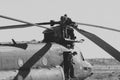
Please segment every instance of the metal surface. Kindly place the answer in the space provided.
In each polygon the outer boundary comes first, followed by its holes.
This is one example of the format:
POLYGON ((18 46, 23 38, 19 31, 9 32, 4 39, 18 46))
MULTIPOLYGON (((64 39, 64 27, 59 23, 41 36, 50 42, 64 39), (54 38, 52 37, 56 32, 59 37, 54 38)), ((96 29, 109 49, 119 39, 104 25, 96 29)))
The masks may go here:
MULTIPOLYGON (((46 68, 36 69, 32 69, 29 74, 24 80, 65 80, 65 79, 62 67, 58 66, 59 67, 48 68, 50 69, 46 68)), ((0 80, 13 80, 14 76, 17 76, 15 75, 19 72, 17 71, 3 71, 5 72, 0 72, 0 80), (3 73, 3 77, 2 75, 3 73)), ((18 78, 20 78, 17 80, 21 80, 23 78, 19 76, 18 78)))

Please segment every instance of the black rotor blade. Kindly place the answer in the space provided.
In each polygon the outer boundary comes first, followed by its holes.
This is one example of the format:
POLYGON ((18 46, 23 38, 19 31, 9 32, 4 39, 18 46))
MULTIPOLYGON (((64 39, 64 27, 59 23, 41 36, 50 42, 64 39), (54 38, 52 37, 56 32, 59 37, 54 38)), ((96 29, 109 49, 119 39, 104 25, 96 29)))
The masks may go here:
POLYGON ((100 47, 112 56, 119 61, 120 61, 120 52, 113 47, 109 44, 94 34, 91 33, 83 30, 81 29, 76 28, 78 27, 73 27, 73 28, 86 37, 92 41, 97 45, 100 47))
POLYGON ((24 25, 16 25, 4 26, 0 27, 0 30, 8 29, 12 29, 23 28, 32 27, 28 25, 31 25, 29 24, 25 24, 27 25, 22 24, 24 25))
MULTIPOLYGON (((0 26, 0 30, 9 29, 14 29, 21 28, 25 28, 33 26, 32 24, 22 24, 20 25, 14 25, 4 26, 0 26)), ((36 23, 34 24, 41 25, 50 25, 52 23, 50 22, 44 22, 42 23, 36 23)), ((59 24, 59 22, 54 22, 54 24, 59 24)))
MULTIPOLYGON (((6 16, 0 15, 1 18, 3 18, 15 21, 28 24, 34 26, 41 27, 42 28, 49 29, 49 28, 42 26, 41 26, 37 24, 32 23, 25 21, 13 18, 6 16)), ((6 27, 5 28, 1 27, 1 29, 13 29, 13 26, 12 28, 6 27)), ((19 25, 19 29, 20 28, 26 28, 24 26, 20 27, 19 25)), ((14 28, 18 28, 17 26, 14 26, 14 28)))
POLYGON ((111 28, 101 26, 97 25, 88 24, 84 23, 81 23, 75 22, 76 24, 81 25, 89 26, 93 27, 100 28, 113 31, 120 32, 120 30, 111 28))
MULTIPOLYGON (((22 80, 24 80, 27 76, 29 74, 30 70, 31 67, 50 49, 52 45, 51 43, 47 43, 44 47, 34 54, 26 63, 24 63, 22 67, 19 68, 19 71, 18 73, 13 80, 19 80, 18 78, 20 77, 20 78, 22 78, 22 80)), ((21 79, 20 80, 21 80, 21 79)))

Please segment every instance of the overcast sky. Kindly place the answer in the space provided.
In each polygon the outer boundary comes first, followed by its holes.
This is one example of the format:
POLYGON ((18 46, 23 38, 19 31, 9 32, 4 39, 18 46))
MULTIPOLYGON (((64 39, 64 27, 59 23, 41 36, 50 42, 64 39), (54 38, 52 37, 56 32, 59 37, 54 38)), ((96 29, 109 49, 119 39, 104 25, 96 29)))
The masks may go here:
MULTIPOLYGON (((78 22, 88 23, 98 25, 104 26, 112 28, 120 29, 120 0, 0 0, 0 15, 4 15, 19 19, 34 23, 38 22, 42 22, 51 20, 59 20, 60 16, 64 15, 65 13, 75 21, 78 22)), ((0 33, 0 42, 3 41, 9 41, 13 38, 18 41, 19 40, 30 40, 34 39, 38 40, 42 40, 43 38, 42 32, 44 29, 36 27, 32 27, 30 28, 23 29, 5 30, 1 30, 0 33)), ((78 33, 76 33, 78 39, 82 39, 81 38, 85 39, 85 42, 81 44, 76 48, 78 48, 82 51, 85 58, 94 58, 96 57, 101 58, 112 57, 109 55, 104 51, 89 40, 83 36, 78 33)), ((94 28, 86 26, 79 26, 79 28, 80 28, 95 34, 99 36, 118 50, 120 51, 120 39, 119 32, 115 32, 101 29, 94 28)), ((16 22, 0 18, 0 26, 2 26, 14 24, 22 24, 17 22, 16 22)))

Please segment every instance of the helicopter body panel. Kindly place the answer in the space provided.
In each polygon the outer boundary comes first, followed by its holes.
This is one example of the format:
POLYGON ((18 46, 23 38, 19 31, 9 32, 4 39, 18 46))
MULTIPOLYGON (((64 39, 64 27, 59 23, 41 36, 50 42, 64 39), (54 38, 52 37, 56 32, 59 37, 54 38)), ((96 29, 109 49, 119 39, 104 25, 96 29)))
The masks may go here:
MULTIPOLYGON (((24 80, 65 80, 64 72, 63 71, 62 67, 58 66, 57 67, 53 67, 49 69, 47 68, 33 69, 31 70, 29 74, 24 80)), ((1 71, 0 74, 0 80, 13 80, 16 75, 17 75, 18 71, 18 70, 14 71, 1 71)), ((19 80, 23 79, 20 77, 19 77, 19 80)))

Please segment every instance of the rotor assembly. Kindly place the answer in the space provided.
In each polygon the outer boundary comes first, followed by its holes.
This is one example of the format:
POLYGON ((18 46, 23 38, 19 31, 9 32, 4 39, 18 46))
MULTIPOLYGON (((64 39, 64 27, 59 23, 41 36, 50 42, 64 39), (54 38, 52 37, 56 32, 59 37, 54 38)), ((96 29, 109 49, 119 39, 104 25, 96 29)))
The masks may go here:
POLYGON ((100 38, 96 35, 92 33, 86 31, 78 28, 79 27, 78 25, 90 26, 91 27, 99 28, 113 31, 120 32, 120 30, 106 27, 97 25, 82 23, 76 22, 71 20, 71 18, 69 18, 65 13, 65 15, 60 17, 60 21, 56 21, 52 20, 49 22, 36 23, 32 23, 25 21, 17 19, 16 19, 9 17, 1 15, 0 16, 2 18, 3 18, 19 22, 26 23, 24 24, 18 25, 2 26, 1 25, 0 30, 5 29, 10 29, 21 28, 25 28, 33 26, 36 26, 41 28, 45 28, 47 30, 43 31, 44 37, 43 42, 49 43, 50 42, 54 42, 60 44, 69 49, 73 49, 74 47, 74 43, 76 42, 80 42, 75 40, 76 38, 75 33, 74 35, 74 30, 75 30, 86 37, 97 45, 108 53, 119 61, 120 61, 120 52, 113 47, 109 44, 100 38), (53 27, 49 28, 48 28, 41 25, 49 25, 53 27), (57 26, 54 25, 58 24, 57 25, 57 26))
MULTIPOLYGON (((76 41, 76 37, 74 33, 74 29, 75 30, 79 33, 86 37, 101 48, 109 54, 119 61, 120 61, 120 52, 105 41, 101 39, 101 38, 94 34, 78 28, 79 26, 77 25, 82 25, 94 27, 103 29, 110 30, 118 32, 120 32, 120 30, 115 29, 102 26, 95 25, 83 23, 75 22, 70 19, 72 18, 69 18, 65 13, 65 15, 60 17, 60 21, 55 21, 51 20, 50 22, 34 23, 29 22, 13 18, 1 15, 0 16, 2 18, 3 18, 19 22, 23 23, 25 24, 18 25, 2 26, 1 25, 0 30, 11 29, 21 28, 25 28, 35 26, 42 28, 45 28, 44 32, 43 30, 44 38, 42 42, 46 43, 47 44, 38 51, 30 58, 19 68, 19 72, 18 73, 13 80, 19 80, 19 77, 22 77, 22 80, 24 80, 28 75, 30 72, 31 67, 40 59, 44 56, 46 52, 50 49, 52 45, 51 42, 54 42, 63 46, 67 48, 68 49, 72 49, 74 48, 74 44, 75 42, 79 42, 80 41, 76 41), (50 25, 51 27, 52 28, 48 28, 41 25, 50 25)), ((27 44, 18 45, 13 39, 13 41, 14 45, 8 45, 11 46, 22 47, 22 49, 24 45, 24 49, 26 48, 27 44)))

